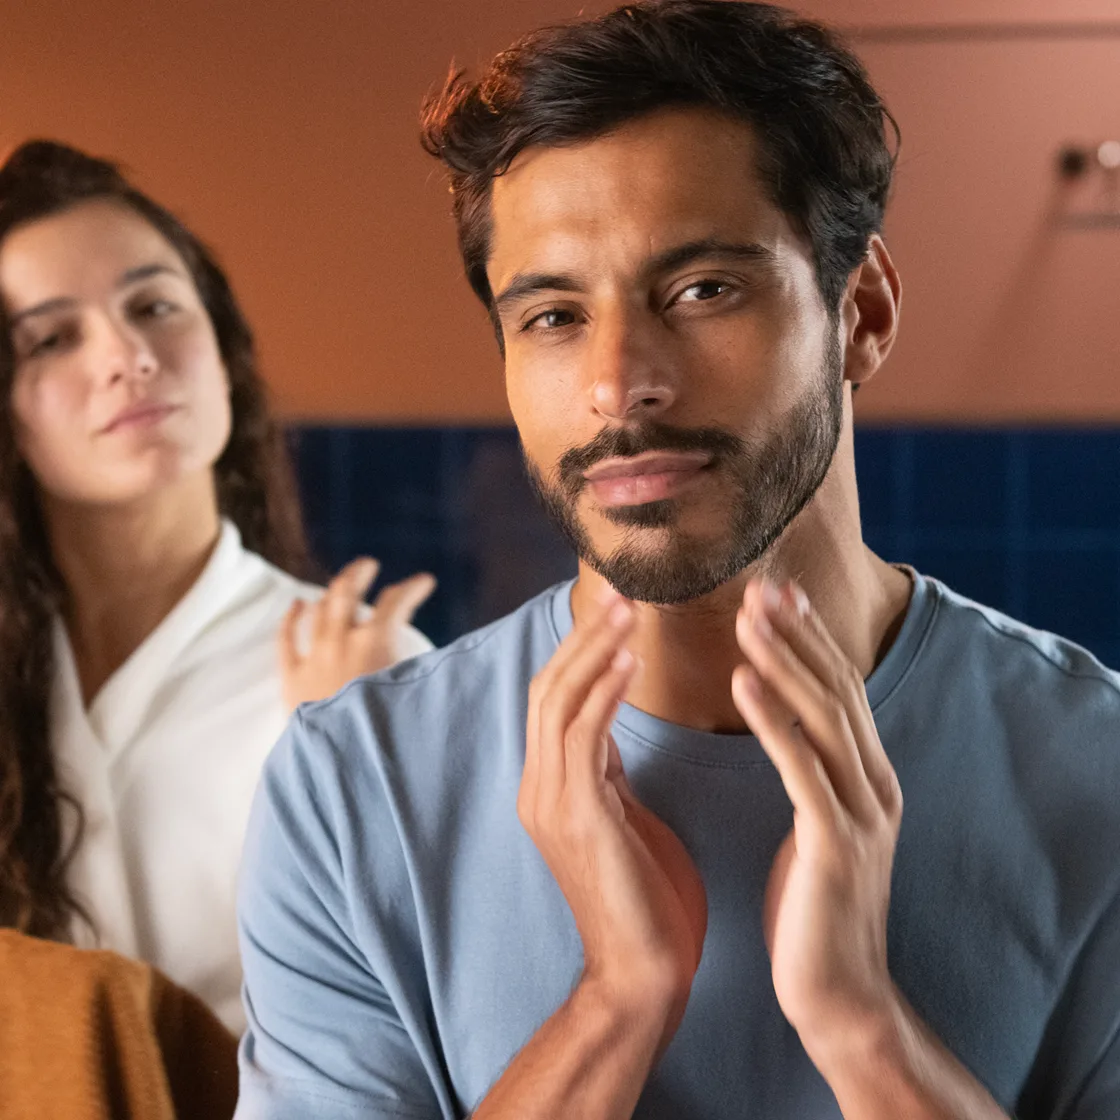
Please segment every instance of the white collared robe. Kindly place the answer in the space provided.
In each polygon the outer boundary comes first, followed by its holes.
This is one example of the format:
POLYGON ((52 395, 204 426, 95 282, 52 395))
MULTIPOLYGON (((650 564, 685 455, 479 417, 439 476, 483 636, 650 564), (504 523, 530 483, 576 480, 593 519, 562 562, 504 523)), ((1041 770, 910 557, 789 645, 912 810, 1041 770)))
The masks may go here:
MULTIPOLYGON (((235 908, 237 869, 253 793, 263 761, 286 724, 277 651, 277 627, 294 598, 317 599, 322 589, 298 581, 243 547, 237 528, 225 521, 215 550, 197 582, 97 694, 88 709, 84 706, 71 647, 61 620, 55 626, 56 673, 50 715, 52 744, 62 786, 78 800, 85 814, 82 838, 69 872, 71 886, 92 919, 94 930, 77 921, 73 933, 77 944, 111 949, 149 962, 200 997, 238 1034, 243 1028, 235 908)), ((432 648, 423 635, 410 630, 410 655, 432 648)))

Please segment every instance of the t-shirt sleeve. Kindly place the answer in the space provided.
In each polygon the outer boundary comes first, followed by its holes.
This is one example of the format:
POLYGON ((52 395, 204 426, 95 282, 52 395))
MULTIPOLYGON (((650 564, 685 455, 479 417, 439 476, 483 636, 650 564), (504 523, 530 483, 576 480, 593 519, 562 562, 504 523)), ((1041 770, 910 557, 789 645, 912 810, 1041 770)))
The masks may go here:
POLYGON ((1023 1120, 1117 1120, 1120 1116, 1120 892, 1098 917, 1076 956, 1059 1003, 1052 1017, 1016 1115, 1023 1120))
POLYGON ((239 923, 248 1027, 239 1051, 240 1091, 237 1120, 433 1120, 446 1116, 421 1056, 388 992, 389 986, 376 975, 355 939, 341 851, 347 830, 337 827, 347 805, 307 749, 309 733, 298 712, 271 756, 255 799, 243 859, 239 897, 239 923))

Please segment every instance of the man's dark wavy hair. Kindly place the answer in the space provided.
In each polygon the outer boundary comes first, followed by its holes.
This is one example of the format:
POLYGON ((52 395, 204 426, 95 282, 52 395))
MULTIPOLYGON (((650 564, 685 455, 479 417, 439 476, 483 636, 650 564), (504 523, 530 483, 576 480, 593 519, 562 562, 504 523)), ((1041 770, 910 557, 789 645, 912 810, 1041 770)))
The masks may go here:
POLYGON ((590 139, 661 108, 696 106, 721 112, 749 124, 758 144, 761 177, 773 200, 812 245, 818 284, 827 306, 836 311, 849 274, 865 256, 870 236, 881 228, 900 132, 857 58, 828 30, 773 5, 732 0, 649 0, 623 6, 601 17, 534 31, 497 56, 477 82, 454 68, 442 88, 427 99, 422 112, 422 143, 448 167, 461 253, 470 284, 494 317, 493 297, 486 274, 491 235, 490 197, 493 178, 504 173, 520 152, 533 145, 555 146, 590 139), (887 129, 894 135, 893 152, 887 143, 887 129))

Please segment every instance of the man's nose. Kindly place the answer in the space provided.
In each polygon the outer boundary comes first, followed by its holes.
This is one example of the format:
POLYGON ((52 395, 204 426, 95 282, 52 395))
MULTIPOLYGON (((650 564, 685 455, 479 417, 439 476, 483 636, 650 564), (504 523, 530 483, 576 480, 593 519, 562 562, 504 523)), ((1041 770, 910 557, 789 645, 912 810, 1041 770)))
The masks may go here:
POLYGON ((633 421, 640 418, 654 418, 668 409, 677 397, 676 381, 662 346, 658 347, 656 318, 635 310, 618 310, 598 317, 593 326, 588 358, 588 386, 592 408, 604 419, 614 421, 633 421))

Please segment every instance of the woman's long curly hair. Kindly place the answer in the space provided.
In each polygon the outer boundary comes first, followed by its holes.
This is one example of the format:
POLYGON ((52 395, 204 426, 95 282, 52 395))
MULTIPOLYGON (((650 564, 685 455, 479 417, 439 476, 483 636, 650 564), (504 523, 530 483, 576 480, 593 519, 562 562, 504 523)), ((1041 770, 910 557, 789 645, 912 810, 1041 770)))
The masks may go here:
MULTIPOLYGON (((54 672, 52 620, 65 604, 66 592, 51 555, 34 479, 17 449, 11 404, 15 362, 10 327, 0 304, 0 925, 37 936, 68 939, 73 918, 83 912, 67 886, 67 864, 80 835, 81 809, 60 785, 51 750, 47 713, 54 672), (63 805, 77 813, 74 840, 67 844, 63 805)), ((145 219, 176 249, 189 271, 213 325, 230 384, 232 420, 230 439, 214 468, 220 512, 238 527, 246 547, 293 574, 307 574, 309 561, 291 466, 280 427, 270 414, 265 386, 259 374, 251 331, 224 274, 207 248, 172 214, 135 188, 115 165, 59 143, 39 140, 22 144, 0 167, 0 246, 13 229, 97 199, 125 205, 145 219)))

